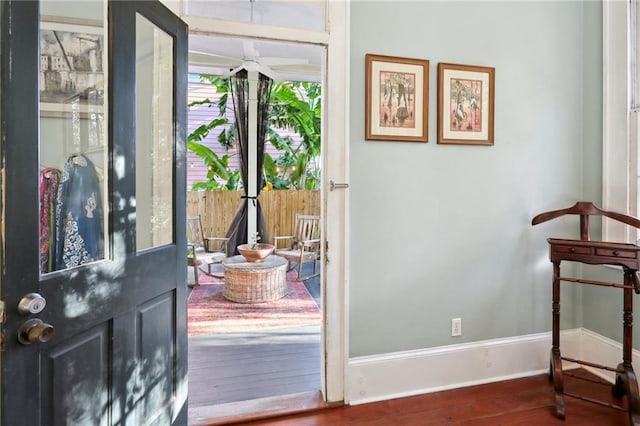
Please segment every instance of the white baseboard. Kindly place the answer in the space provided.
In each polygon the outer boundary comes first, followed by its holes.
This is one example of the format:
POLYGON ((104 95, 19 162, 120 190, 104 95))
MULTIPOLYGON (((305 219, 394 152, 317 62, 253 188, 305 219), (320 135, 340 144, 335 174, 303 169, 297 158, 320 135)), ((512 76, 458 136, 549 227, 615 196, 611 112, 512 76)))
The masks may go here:
MULTIPOLYGON (((348 363, 346 379, 345 402, 352 405, 397 398, 541 374, 548 371, 551 345, 551 332, 449 346, 381 355, 352 358, 348 363)), ((585 329, 579 328, 561 332, 561 351, 564 356, 615 367, 622 361, 622 344, 585 329)), ((588 368, 594 373, 609 381, 613 380, 614 374, 603 370, 588 368)), ((640 366, 640 353, 634 349, 632 363, 640 366)), ((576 366, 563 363, 563 368, 568 369, 576 366)))
MULTIPOLYGON (((581 359, 615 368, 618 364, 622 362, 622 344, 606 337, 586 329, 580 329, 580 341, 582 348, 581 359)), ((615 373, 595 368, 584 367, 595 374, 608 381, 613 382, 615 377, 615 373)), ((635 366, 640 366, 640 351, 632 349, 632 364, 635 366)), ((634 371, 639 371, 634 367, 634 371)))

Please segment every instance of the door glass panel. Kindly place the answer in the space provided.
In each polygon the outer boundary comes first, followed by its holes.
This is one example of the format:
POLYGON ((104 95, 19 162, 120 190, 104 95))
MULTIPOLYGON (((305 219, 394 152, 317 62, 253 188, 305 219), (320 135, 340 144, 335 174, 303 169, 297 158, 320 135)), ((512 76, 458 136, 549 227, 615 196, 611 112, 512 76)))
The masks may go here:
POLYGON ((139 250, 173 243, 173 189, 174 131, 173 38, 140 15, 137 15, 136 22, 136 200, 136 245, 139 250))
POLYGON ((107 38, 106 6, 104 2, 43 1, 40 10, 40 57, 39 90, 40 96, 39 145, 40 167, 39 185, 40 203, 40 272, 44 273, 74 267, 103 259, 105 255, 107 166, 106 98, 107 38))

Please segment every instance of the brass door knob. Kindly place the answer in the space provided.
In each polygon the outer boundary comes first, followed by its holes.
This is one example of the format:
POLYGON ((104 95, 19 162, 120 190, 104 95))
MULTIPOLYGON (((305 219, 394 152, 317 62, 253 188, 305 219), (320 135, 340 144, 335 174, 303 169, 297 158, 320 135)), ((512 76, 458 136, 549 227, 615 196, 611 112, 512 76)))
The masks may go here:
POLYGON ((54 328, 52 325, 45 323, 39 319, 29 319, 22 325, 18 331, 18 341, 24 345, 28 345, 34 343, 42 343, 46 342, 52 338, 54 334, 54 328))

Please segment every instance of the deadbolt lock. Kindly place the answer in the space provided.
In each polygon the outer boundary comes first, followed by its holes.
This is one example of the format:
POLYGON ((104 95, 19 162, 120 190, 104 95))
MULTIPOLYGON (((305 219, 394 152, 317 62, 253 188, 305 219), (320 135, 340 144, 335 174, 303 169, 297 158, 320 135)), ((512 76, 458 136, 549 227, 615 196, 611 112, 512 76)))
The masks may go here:
POLYGON ((37 293, 29 293, 23 297, 20 301, 18 305, 18 311, 22 314, 26 315, 39 313, 43 311, 46 305, 46 301, 44 297, 37 293))

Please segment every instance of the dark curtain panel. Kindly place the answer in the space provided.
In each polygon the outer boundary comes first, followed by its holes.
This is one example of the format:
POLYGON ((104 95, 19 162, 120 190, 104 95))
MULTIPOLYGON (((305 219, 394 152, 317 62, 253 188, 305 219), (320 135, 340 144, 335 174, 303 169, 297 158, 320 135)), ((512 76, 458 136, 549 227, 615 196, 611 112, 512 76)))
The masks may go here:
POLYGON ((258 136, 257 151, 257 191, 256 195, 257 211, 257 228, 262 242, 269 243, 269 239, 266 224, 260 203, 257 197, 266 183, 263 179, 264 148, 266 139, 268 124, 268 118, 270 106, 270 95, 273 83, 273 80, 262 74, 259 75, 258 89, 257 112, 258 116, 257 131, 258 136))
POLYGON ((269 109, 269 101, 272 84, 272 80, 261 74, 259 75, 257 109, 257 133, 257 192, 255 197, 249 197, 247 193, 248 183, 248 152, 249 146, 248 133, 249 87, 248 74, 246 70, 238 71, 235 76, 230 78, 230 83, 235 113, 235 123, 237 130, 238 146, 240 157, 241 176, 244 194, 241 202, 231 223, 226 235, 229 239, 227 246, 227 252, 229 256, 237 254, 237 246, 247 242, 247 227, 248 203, 252 202, 256 206, 257 214, 257 231, 260 236, 260 241, 265 243, 269 242, 266 226, 261 206, 257 198, 263 186, 262 172, 264 156, 264 147, 267 129, 267 120, 269 109))

